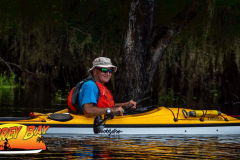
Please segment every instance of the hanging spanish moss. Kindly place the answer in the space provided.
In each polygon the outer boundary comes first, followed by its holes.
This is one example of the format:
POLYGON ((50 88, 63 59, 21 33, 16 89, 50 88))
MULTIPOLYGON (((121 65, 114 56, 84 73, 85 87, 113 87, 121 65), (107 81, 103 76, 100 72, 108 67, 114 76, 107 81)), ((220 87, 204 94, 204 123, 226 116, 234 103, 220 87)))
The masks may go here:
POLYGON ((179 93, 185 96, 186 99, 193 99, 202 96, 200 93, 204 95, 204 99, 208 99, 211 97, 217 96, 218 102, 225 103, 230 103, 239 102, 238 96, 240 95, 239 88, 240 72, 239 65, 240 67, 239 36, 239 31, 238 24, 240 13, 236 10, 239 5, 237 2, 229 3, 222 1, 209 0, 205 2, 207 6, 205 12, 206 15, 198 15, 195 20, 200 23, 191 23, 173 42, 168 48, 159 66, 158 74, 160 75, 160 84, 158 87, 160 97, 164 95, 169 89, 173 90, 176 94, 179 93), (188 90, 188 95, 185 94, 188 90))
MULTIPOLYGON (((20 0, 13 3, 5 0, 1 1, 0 16, 1 20, 0 27, 1 62, 0 72, 9 76, 12 71, 20 77, 23 85, 26 82, 33 84, 40 82, 48 85, 56 91, 59 89, 65 89, 67 84, 73 86, 80 80, 88 76, 87 70, 91 67, 93 59, 99 56, 103 56, 110 57, 115 65, 120 67, 124 43, 128 21, 129 7, 132 0, 122 1, 116 1, 94 0, 89 1, 63 0, 62 1, 56 0, 42 2, 34 0, 28 2, 20 0)), ((171 91, 177 95, 181 95, 184 99, 200 99, 200 93, 204 93, 207 98, 216 96, 225 103, 233 101, 239 101, 238 96, 240 96, 239 86, 240 60, 240 4, 239 0, 200 0, 201 8, 198 14, 174 40, 167 49, 157 69, 152 84, 152 97, 160 97, 171 91)), ((159 1, 155 23, 156 25, 160 23, 170 23, 171 19, 191 0, 172 1, 166 0, 159 1)), ((116 80, 114 74, 109 86, 114 90, 116 80)))

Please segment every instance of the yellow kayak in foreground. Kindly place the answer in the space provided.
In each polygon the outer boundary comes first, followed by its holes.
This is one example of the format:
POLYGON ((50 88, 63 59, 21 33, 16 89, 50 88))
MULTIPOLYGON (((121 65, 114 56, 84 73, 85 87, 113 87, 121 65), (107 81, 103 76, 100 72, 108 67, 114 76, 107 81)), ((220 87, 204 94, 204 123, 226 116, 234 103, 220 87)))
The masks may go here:
MULTIPOLYGON (((112 119, 106 121, 104 128, 102 128, 99 134, 230 134, 240 134, 240 120, 236 118, 229 116, 218 111, 212 110, 195 110, 180 108, 168 108, 164 107, 150 106, 152 107, 145 108, 135 111, 131 111, 123 116, 116 116, 112 119)), ((30 117, 0 117, 0 124, 8 124, 10 123, 28 125, 26 126, 32 125, 37 127, 41 125, 42 126, 48 127, 46 134, 54 133, 71 134, 94 134, 93 125, 95 117, 87 117, 83 115, 69 113, 67 109, 61 111, 53 113, 44 114, 40 113, 32 113, 30 117)))

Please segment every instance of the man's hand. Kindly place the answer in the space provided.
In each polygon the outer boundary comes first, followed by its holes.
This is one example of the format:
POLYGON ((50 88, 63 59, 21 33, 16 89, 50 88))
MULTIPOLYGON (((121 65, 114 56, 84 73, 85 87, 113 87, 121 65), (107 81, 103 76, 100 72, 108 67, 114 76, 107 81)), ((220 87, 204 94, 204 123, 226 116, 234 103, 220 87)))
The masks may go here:
POLYGON ((123 116, 124 110, 122 107, 114 107, 112 108, 111 109, 112 113, 115 113, 119 111, 120 112, 119 115, 122 116, 123 116))
POLYGON ((128 106, 132 104, 133 104, 133 108, 132 106, 131 109, 136 109, 136 102, 132 100, 129 101, 129 103, 128 101, 126 106, 128 106))
POLYGON ((136 109, 136 102, 132 100, 128 101, 130 102, 121 103, 117 103, 116 102, 115 107, 111 108, 113 114, 114 113, 118 111, 120 111, 120 114, 122 117, 124 110, 123 108, 131 105, 134 105, 130 108, 132 109, 136 109))

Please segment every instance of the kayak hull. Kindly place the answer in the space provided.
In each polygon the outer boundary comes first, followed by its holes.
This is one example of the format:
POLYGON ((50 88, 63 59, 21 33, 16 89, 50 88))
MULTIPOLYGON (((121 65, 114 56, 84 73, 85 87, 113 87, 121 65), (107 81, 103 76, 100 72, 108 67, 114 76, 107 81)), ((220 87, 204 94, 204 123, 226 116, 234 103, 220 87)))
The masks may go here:
MULTIPOLYGON (((156 135, 165 134, 223 134, 225 135, 240 134, 240 120, 230 116, 223 114, 217 116, 213 115, 205 115, 201 117, 187 117, 183 114, 182 110, 189 112, 194 110, 178 108, 171 108, 159 107, 154 109, 136 114, 132 114, 121 116, 115 116, 114 119, 106 121, 106 123, 104 127, 99 134, 112 134, 116 135, 123 134, 158 134, 156 135)), ((83 115, 64 113, 61 114, 69 114, 72 118, 68 120, 60 121, 62 120, 54 120, 49 118, 49 114, 38 114, 38 116, 34 118, 30 119, 10 121, 0 121, 0 124, 13 123, 17 124, 21 124, 29 126, 32 125, 37 127, 41 125, 43 127, 48 128, 45 134, 94 134, 93 126, 94 117, 86 117, 83 115)))
MULTIPOLYGON (((162 127, 158 126, 154 127, 131 127, 133 128, 127 127, 127 128, 114 126, 110 127, 106 126, 105 127, 102 132, 98 133, 101 134, 116 134, 114 135, 123 134, 173 134, 215 134, 213 135, 220 134, 225 134, 229 135, 234 134, 240 134, 240 125, 238 126, 216 126, 202 127, 204 126, 192 127, 177 126, 173 127, 162 127)), ((70 128, 62 127, 50 127, 47 132, 49 134, 94 134, 93 129, 93 127, 83 127, 85 128, 77 127, 68 127, 70 128)))

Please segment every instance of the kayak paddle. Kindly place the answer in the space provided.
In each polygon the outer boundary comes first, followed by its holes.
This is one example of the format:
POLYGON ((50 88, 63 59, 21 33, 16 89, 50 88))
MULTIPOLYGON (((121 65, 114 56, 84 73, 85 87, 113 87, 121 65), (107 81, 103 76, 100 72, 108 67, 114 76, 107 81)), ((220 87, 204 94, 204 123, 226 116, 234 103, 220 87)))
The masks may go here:
MULTIPOLYGON (((105 115, 103 120, 101 115, 95 117, 94 122, 94 127, 93 129, 95 134, 97 134, 103 131, 105 124, 106 121, 114 118, 114 116, 120 114, 120 111, 117 111, 119 112, 108 114, 110 115, 105 115)), ((138 104, 151 98, 149 97, 136 101, 136 104, 138 104)), ((128 106, 123 108, 124 112, 125 111, 129 109, 134 105, 132 104, 128 106)))

